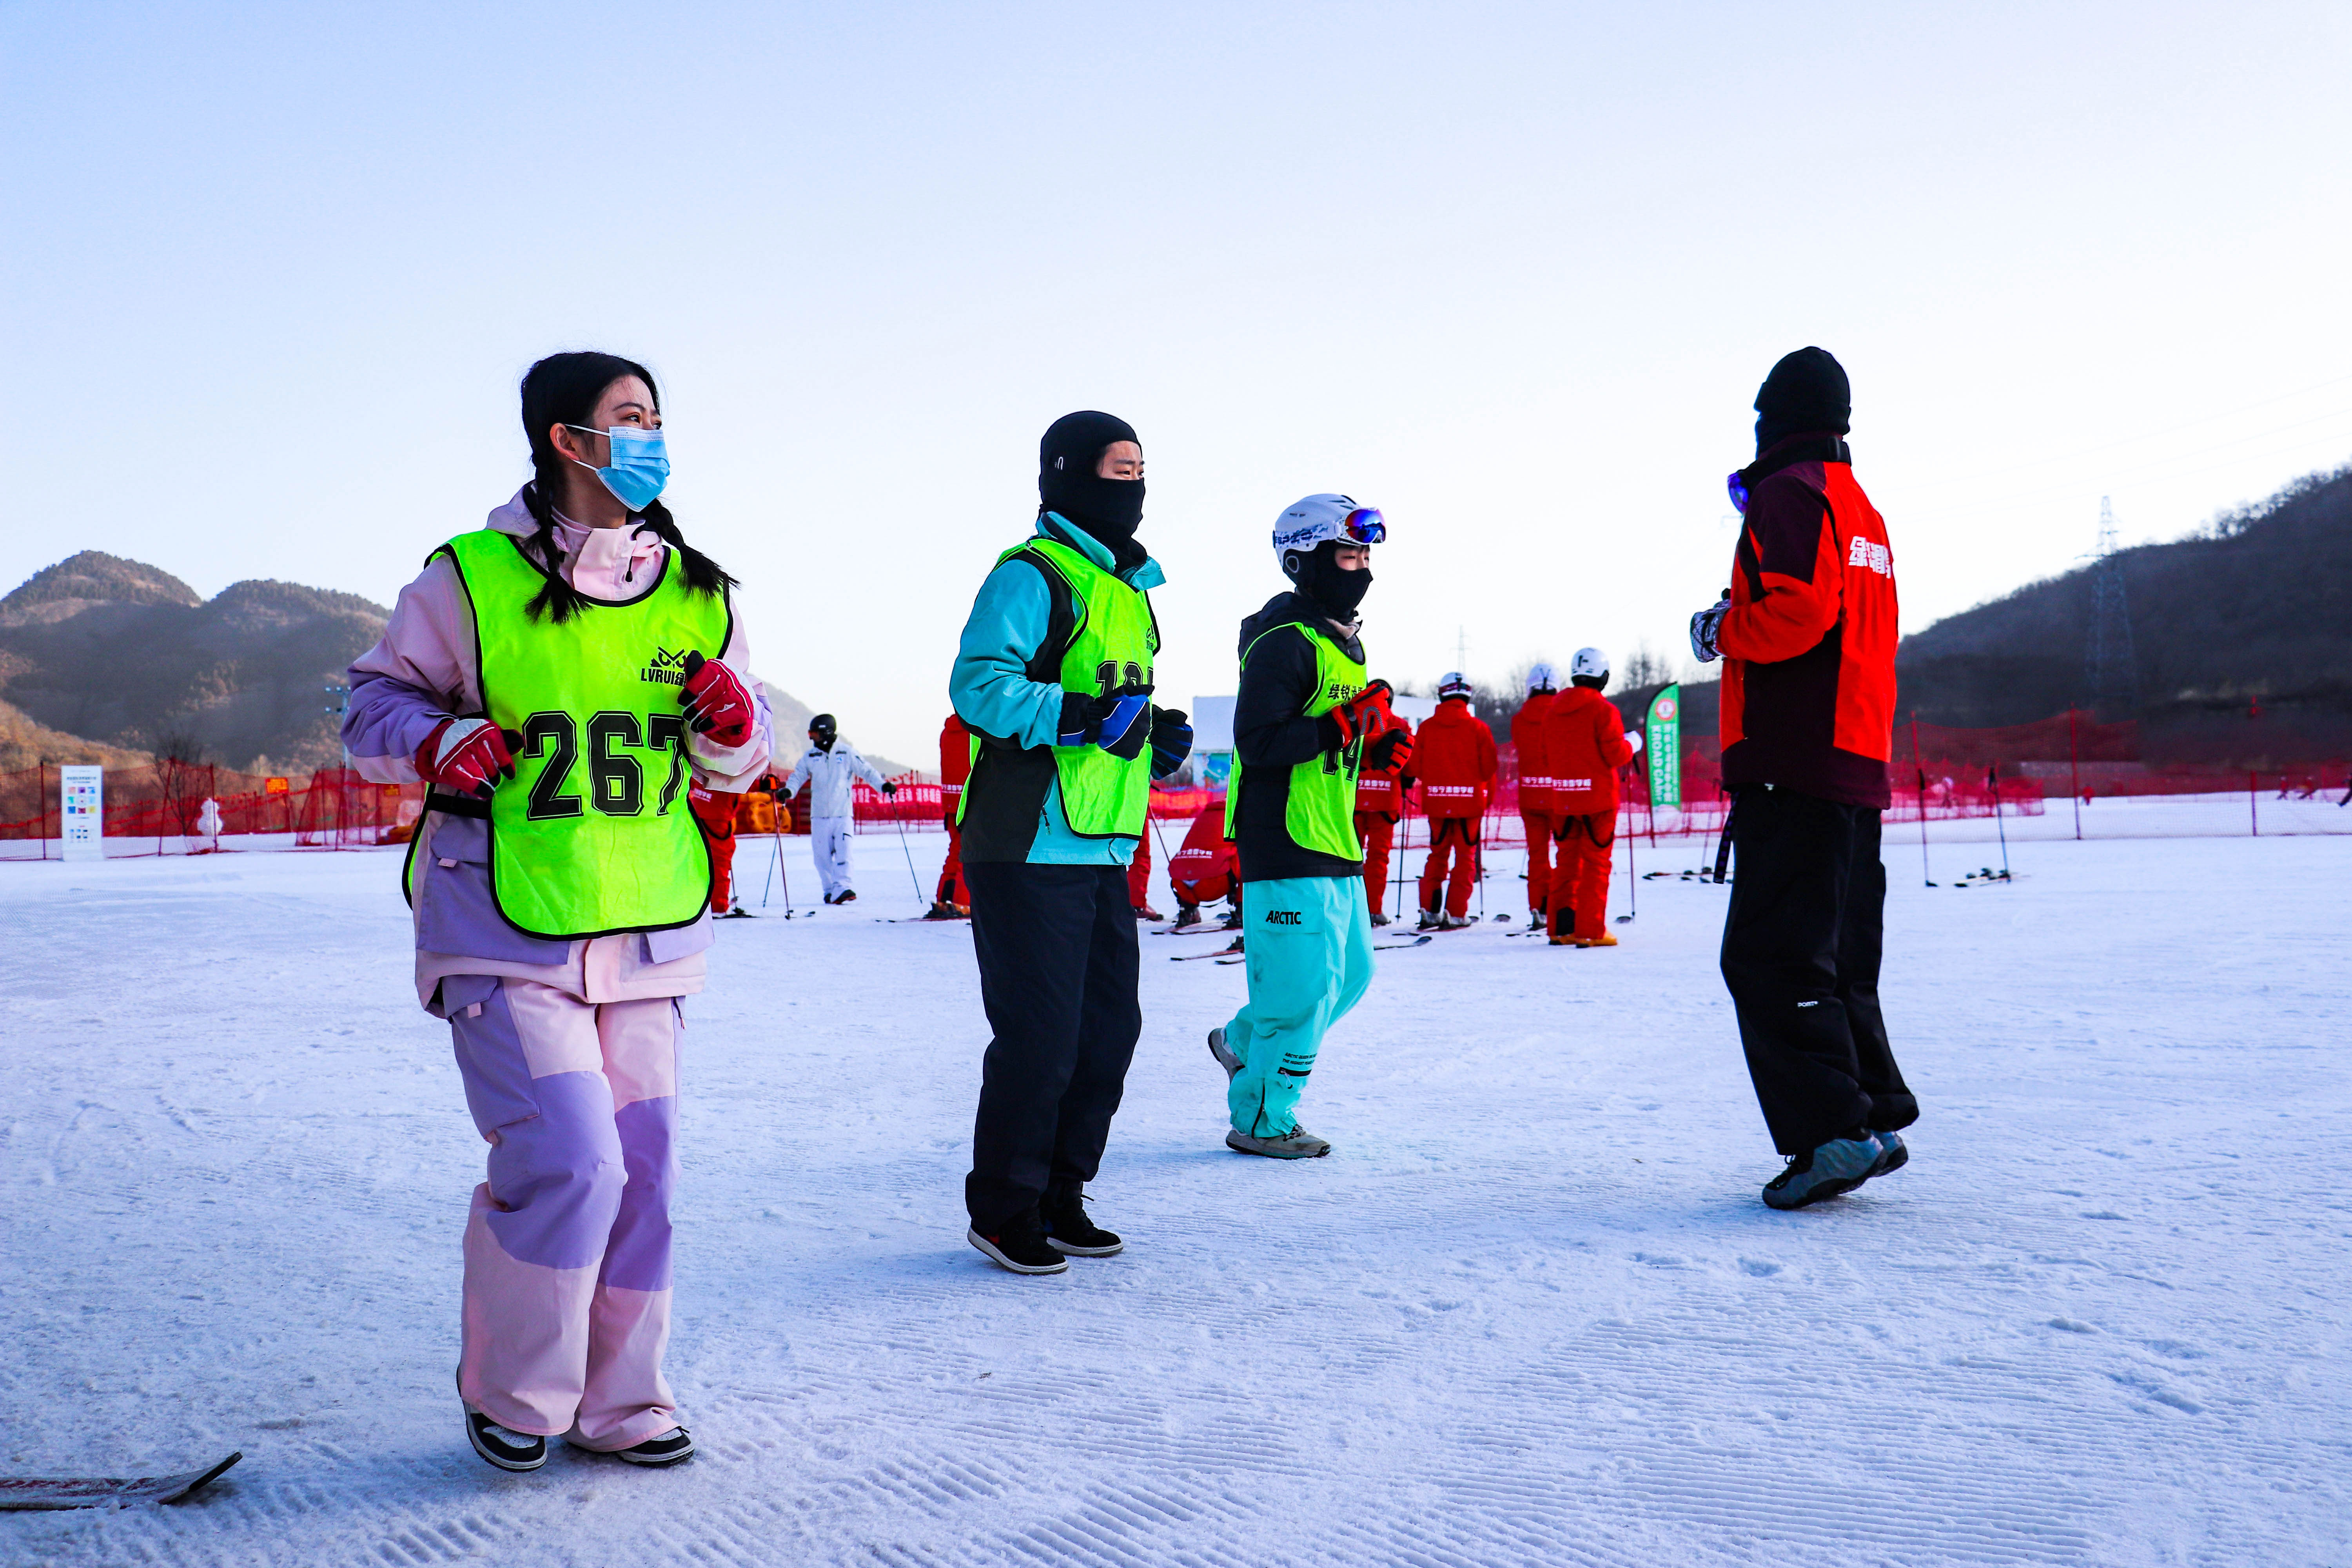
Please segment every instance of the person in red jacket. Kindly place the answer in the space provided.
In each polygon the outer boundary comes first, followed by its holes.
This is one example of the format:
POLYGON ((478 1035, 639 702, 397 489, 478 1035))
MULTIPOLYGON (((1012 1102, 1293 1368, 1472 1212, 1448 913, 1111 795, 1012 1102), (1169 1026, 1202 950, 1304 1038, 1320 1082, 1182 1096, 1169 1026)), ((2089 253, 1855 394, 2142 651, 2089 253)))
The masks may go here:
POLYGON ((1528 668, 1527 699, 1512 719, 1509 731, 1517 763, 1518 804, 1527 847, 1527 874, 1530 931, 1546 929, 1557 874, 1555 870, 1558 826, 1553 807, 1551 772, 1545 749, 1543 720, 1556 699, 1557 675, 1551 664, 1538 661, 1528 668))
POLYGON ((1359 774, 1355 805, 1355 826, 1363 846, 1365 883, 1371 923, 1377 928, 1391 923, 1385 910, 1387 882, 1395 826, 1401 815, 1404 789, 1409 780, 1412 742, 1410 725, 1401 718, 1396 722, 1404 734, 1384 767, 1363 766, 1359 774))
POLYGON ((963 879, 958 817, 962 789, 971 771, 971 733, 952 710, 944 721, 940 739, 940 754, 942 806, 949 844, 932 906, 925 918, 932 921, 970 917, 970 897, 963 879))
POLYGON ((711 870, 709 908, 715 918, 745 918, 748 914, 732 899, 731 865, 735 846, 735 820, 741 794, 709 790, 698 780, 688 789, 688 806, 708 840, 711 870))
POLYGON ((1183 843, 1171 858, 1168 869, 1171 887, 1179 907, 1173 929, 1183 930, 1201 923, 1201 905, 1222 899, 1230 901, 1223 929, 1236 929, 1240 922, 1240 889, 1235 847, 1225 836, 1225 805, 1221 799, 1203 806, 1192 822, 1183 843))
POLYGON ((1810 346, 1780 360, 1757 395, 1757 459, 1727 481, 1742 520, 1729 590, 1691 621, 1692 651, 1703 663, 1722 656, 1722 778, 1735 803, 1726 832, 1738 860, 1720 959, 1760 1109, 1787 1168, 1761 1192, 1768 1206, 1790 1209, 1842 1194, 1908 1162, 1900 1131, 1919 1115, 1892 1052, 1878 997, 1885 875, 1880 858, 1881 813, 1888 804, 1898 603, 1887 529, 1851 471, 1849 379, 1832 354, 1810 346))
POLYGON ((1136 850, 1129 862, 1128 883, 1132 913, 1137 920, 1158 921, 1165 917, 1152 907, 1150 900, 1150 886, 1152 863, 1150 857, 1152 834, 1150 822, 1147 821, 1147 831, 1138 841, 1136 850))
POLYGON ((1466 916, 1471 887, 1480 869, 1483 817, 1497 770, 1497 752, 1490 730, 1471 711, 1472 686, 1459 672, 1449 672, 1439 684, 1437 711, 1422 724, 1415 739, 1412 771, 1420 784, 1424 813, 1430 821, 1431 847, 1419 886, 1421 929, 1458 929, 1471 923, 1466 916), (1439 906, 1441 885, 1444 890, 1444 908, 1439 906))
POLYGON ((1596 647, 1580 649, 1571 664, 1570 689, 1559 694, 1544 719, 1544 749, 1551 772, 1554 831, 1559 853, 1549 910, 1551 944, 1583 948, 1618 945, 1607 928, 1606 910, 1619 800, 1618 773, 1638 749, 1639 737, 1628 731, 1619 710, 1601 695, 1611 676, 1607 656, 1596 647))

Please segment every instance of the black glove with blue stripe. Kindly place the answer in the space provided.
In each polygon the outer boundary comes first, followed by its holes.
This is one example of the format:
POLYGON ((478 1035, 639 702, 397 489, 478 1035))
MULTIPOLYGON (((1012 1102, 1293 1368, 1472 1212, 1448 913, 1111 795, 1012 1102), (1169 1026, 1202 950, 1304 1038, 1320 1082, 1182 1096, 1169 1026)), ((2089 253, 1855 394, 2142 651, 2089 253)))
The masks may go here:
POLYGON ((1193 732, 1184 710, 1152 710, 1150 741, 1153 753, 1151 777, 1163 780, 1175 773, 1188 758, 1193 742, 1193 732))

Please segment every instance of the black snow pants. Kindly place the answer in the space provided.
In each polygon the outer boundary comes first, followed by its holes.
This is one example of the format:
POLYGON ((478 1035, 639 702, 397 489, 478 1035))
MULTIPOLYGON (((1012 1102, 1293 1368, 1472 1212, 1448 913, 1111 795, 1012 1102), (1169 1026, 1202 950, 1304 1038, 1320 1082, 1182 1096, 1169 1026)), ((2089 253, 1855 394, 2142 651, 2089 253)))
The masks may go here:
POLYGON ((1730 832, 1737 862, 1719 963, 1735 1006, 1752 1082, 1775 1146, 1784 1157, 1797 1155, 1858 1128, 1892 1131, 1914 1123, 1919 1111, 1893 1057, 1879 1004, 1885 873, 1880 859, 1881 812, 1780 788, 1739 786, 1730 832))
POLYGON ((1078 1188, 1096 1175, 1140 1031, 1138 931, 1124 867, 982 862, 965 866, 983 1003, 994 1036, 986 1052, 966 1197, 974 1228, 987 1236, 1036 1204, 1047 1189, 1078 1188))

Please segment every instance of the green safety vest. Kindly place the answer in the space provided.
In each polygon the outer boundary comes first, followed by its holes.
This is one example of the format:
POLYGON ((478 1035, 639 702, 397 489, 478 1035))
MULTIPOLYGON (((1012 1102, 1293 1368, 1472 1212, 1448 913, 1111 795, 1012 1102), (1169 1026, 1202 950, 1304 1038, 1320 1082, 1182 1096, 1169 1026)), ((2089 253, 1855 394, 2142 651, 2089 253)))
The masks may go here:
MULTIPOLYGON (((1363 847, 1355 827, 1355 797, 1364 743, 1360 735, 1340 751, 1326 752, 1292 767, 1285 825, 1291 839, 1303 849, 1351 860, 1360 860, 1363 847)), ((1367 666, 1349 657, 1335 640, 1303 622, 1284 623, 1304 634, 1316 654, 1316 692, 1301 711, 1312 719, 1328 713, 1366 689, 1367 666)), ((1232 763, 1225 814, 1225 837, 1235 837, 1243 765, 1237 753, 1232 763)), ((1277 626, 1252 641, 1251 648, 1273 631, 1284 629, 1277 626)), ((1245 670, 1249 650, 1244 650, 1242 664, 1245 670)))
MULTIPOLYGON (((1043 569, 1050 585, 1058 583, 1067 595, 1056 595, 1047 637, 1030 664, 1029 678, 1041 683, 1056 680, 1065 691, 1105 696, 1120 686, 1150 683, 1160 637, 1148 595, 1097 564, 1082 552, 1055 540, 1036 536, 998 556, 996 565, 1024 558, 1043 569)), ((1081 837, 1141 837, 1146 827, 1152 753, 1148 746, 1134 759, 1122 760, 1091 743, 1051 749, 1064 816, 1072 833, 1081 837)), ((986 792, 990 782, 982 772, 983 741, 975 734, 971 742, 973 772, 959 801, 959 826, 975 797, 986 792)))
POLYGON ((680 692, 688 652, 717 658, 730 639, 733 619, 729 598, 689 590, 671 552, 642 595, 625 602, 591 599, 567 622, 531 617, 525 608, 545 585, 548 575, 512 536, 488 529, 459 536, 440 548, 455 563, 474 613, 486 717, 522 741, 514 750, 517 777, 499 784, 488 805, 491 888, 501 915, 516 929, 532 936, 562 940, 687 926, 701 917, 708 903, 711 869, 708 846, 684 798, 690 773, 680 692))

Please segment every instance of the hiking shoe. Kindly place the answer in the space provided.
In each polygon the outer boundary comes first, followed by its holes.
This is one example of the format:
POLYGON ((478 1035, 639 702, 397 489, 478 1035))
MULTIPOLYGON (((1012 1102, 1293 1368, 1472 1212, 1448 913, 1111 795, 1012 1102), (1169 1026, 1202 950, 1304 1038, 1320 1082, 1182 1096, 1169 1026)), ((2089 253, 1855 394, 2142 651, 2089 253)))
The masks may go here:
POLYGON ((518 1432, 499 1425, 488 1416, 469 1409, 465 1413, 468 1437, 475 1451, 486 1461, 501 1469, 517 1472, 533 1471, 544 1465, 547 1458, 547 1439, 541 1436, 518 1432))
POLYGON ((1792 1210, 1843 1194, 1861 1185, 1869 1177, 1879 1158, 1880 1147, 1873 1136, 1857 1139, 1833 1139, 1803 1154, 1790 1159, 1785 1171, 1764 1187, 1760 1197, 1768 1206, 1780 1210, 1792 1210))
POLYGON ((1888 1174, 1906 1164, 1909 1157, 1907 1147, 1898 1134, 1893 1131, 1880 1131, 1874 1134, 1878 1149, 1878 1157, 1870 1173, 1872 1178, 1888 1174))
POLYGON ((1202 923, 1202 916, 1198 905, 1180 904, 1180 908, 1172 925, 1173 930, 1185 930, 1202 923))
POLYGON ((677 1464, 692 1457, 695 1446, 686 1427, 678 1426, 663 1435, 626 1448, 614 1451, 614 1457, 633 1465, 657 1468, 677 1464))
POLYGON ((1107 1257, 1119 1252, 1123 1247, 1122 1237, 1094 1224, 1085 1209, 1087 1199, 1082 1188, 1060 1193, 1049 1191, 1040 1205, 1040 1215, 1049 1246, 1060 1253, 1083 1257, 1107 1257))
POLYGON ((993 1234, 984 1236, 973 1228, 968 1229, 967 1241, 1003 1268, 1017 1274, 1035 1275, 1063 1272, 1068 1268, 1067 1257, 1049 1244, 1036 1212, 1033 1209, 1007 1222, 993 1234))
POLYGON ((1222 1026, 1211 1030, 1207 1037, 1208 1047, 1213 1058, 1226 1071, 1229 1080, 1237 1076, 1244 1064, 1229 1048, 1225 1031, 1222 1026))
POLYGON ((1290 1131, 1278 1138, 1261 1138, 1234 1131, 1227 1131, 1225 1142, 1228 1147, 1237 1152, 1278 1159, 1290 1160, 1327 1156, 1331 1151, 1330 1143, 1306 1131, 1302 1127, 1295 1126, 1290 1131))

